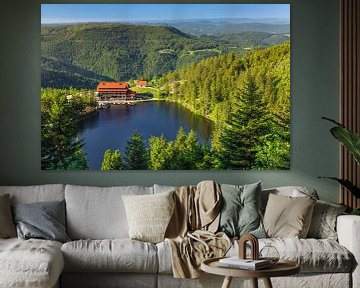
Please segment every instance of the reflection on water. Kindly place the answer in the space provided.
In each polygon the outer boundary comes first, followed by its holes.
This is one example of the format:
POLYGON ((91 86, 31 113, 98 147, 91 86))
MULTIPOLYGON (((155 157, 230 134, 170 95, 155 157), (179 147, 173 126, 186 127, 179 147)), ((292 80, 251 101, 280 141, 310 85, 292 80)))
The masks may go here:
POLYGON ((164 135, 167 141, 175 139, 179 128, 183 127, 188 134, 191 129, 195 131, 201 143, 205 144, 209 144, 213 127, 213 123, 207 119, 197 115, 175 103, 160 101, 138 103, 136 106, 127 106, 123 105, 115 106, 102 110, 86 119, 81 123, 78 137, 84 140, 85 144, 84 149, 87 154, 90 169, 100 169, 102 158, 106 149, 120 149, 123 153, 128 138, 136 131, 143 135, 146 140, 152 136, 159 136, 164 135))

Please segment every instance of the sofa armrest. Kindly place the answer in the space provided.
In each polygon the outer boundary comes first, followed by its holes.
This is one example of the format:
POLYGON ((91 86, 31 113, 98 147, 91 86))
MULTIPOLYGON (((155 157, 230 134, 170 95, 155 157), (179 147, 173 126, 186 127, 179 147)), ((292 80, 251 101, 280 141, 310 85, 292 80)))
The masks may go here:
POLYGON ((355 263, 352 275, 353 287, 360 287, 360 216, 352 215, 342 215, 337 217, 337 231, 339 244, 345 247, 354 255, 355 259, 355 263))

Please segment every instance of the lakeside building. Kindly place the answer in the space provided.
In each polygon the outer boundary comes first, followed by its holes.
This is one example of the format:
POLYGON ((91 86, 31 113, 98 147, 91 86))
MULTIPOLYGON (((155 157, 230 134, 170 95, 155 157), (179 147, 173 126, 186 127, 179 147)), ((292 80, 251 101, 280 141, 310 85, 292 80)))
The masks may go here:
POLYGON ((101 101, 110 101, 114 100, 127 101, 135 100, 136 98, 136 92, 132 91, 130 88, 129 84, 125 82, 101 82, 97 85, 96 94, 101 101))
POLYGON ((137 80, 135 84, 136 87, 147 87, 148 85, 148 81, 144 80, 137 80))

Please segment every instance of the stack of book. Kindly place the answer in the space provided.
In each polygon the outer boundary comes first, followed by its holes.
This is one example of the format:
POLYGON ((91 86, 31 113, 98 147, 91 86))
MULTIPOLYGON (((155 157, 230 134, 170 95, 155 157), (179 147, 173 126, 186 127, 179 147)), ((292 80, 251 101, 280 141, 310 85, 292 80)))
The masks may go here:
POLYGON ((246 259, 241 259, 237 256, 232 257, 219 259, 219 266, 231 268, 243 269, 250 270, 258 270, 267 268, 271 266, 271 262, 269 260, 265 259, 256 260, 246 259))

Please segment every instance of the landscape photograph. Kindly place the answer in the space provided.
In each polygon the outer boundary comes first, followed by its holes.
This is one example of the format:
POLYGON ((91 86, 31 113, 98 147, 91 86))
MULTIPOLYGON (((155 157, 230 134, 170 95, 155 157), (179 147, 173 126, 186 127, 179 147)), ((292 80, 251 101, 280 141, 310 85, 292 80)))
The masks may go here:
POLYGON ((41 4, 41 170, 289 170, 290 164, 290 4, 41 4))

